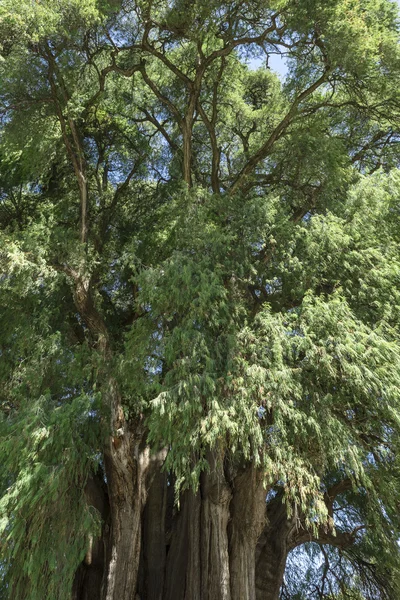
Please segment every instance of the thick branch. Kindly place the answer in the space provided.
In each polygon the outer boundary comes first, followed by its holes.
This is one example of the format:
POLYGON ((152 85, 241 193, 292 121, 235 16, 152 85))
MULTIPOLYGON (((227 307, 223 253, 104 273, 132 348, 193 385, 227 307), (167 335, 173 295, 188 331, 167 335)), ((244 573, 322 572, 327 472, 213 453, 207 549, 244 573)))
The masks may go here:
POLYGON ((167 97, 162 94, 158 88, 150 78, 147 73, 144 67, 142 67, 141 72, 143 78, 145 82, 154 94, 167 109, 174 115, 179 126, 182 131, 183 121, 182 116, 177 108, 167 97))
POLYGON ((214 193, 219 193, 220 189, 219 177, 220 151, 218 144, 216 132, 216 125, 218 113, 217 104, 218 106, 218 88, 222 77, 225 64, 224 56, 223 58, 222 56, 220 68, 213 86, 212 107, 212 114, 210 120, 208 117, 200 102, 197 103, 197 108, 209 134, 212 151, 212 161, 211 184, 214 193))
POLYGON ((79 132, 74 120, 70 116, 64 117, 63 109, 58 97, 57 81, 63 96, 64 105, 68 103, 69 95, 62 77, 58 69, 55 59, 48 45, 45 50, 45 58, 47 59, 49 67, 49 80, 58 118, 60 123, 64 144, 73 166, 80 192, 80 204, 81 222, 80 239, 82 243, 86 243, 88 230, 87 222, 88 200, 88 191, 86 175, 84 152, 81 142, 79 132), (71 140, 67 130, 69 129, 72 139, 71 140))
POLYGON ((160 123, 155 116, 151 114, 148 110, 143 107, 139 108, 146 116, 147 121, 154 125, 156 128, 162 135, 169 145, 172 150, 176 151, 176 152, 181 150, 173 140, 165 128, 164 123, 160 123))
POLYGON ((242 189, 248 177, 254 170, 261 160, 267 157, 276 142, 291 123, 293 119, 297 114, 299 105, 308 97, 314 93, 323 83, 325 83, 330 72, 330 68, 327 68, 318 80, 297 96, 288 112, 271 134, 267 140, 247 162, 238 175, 230 190, 232 194, 242 189))

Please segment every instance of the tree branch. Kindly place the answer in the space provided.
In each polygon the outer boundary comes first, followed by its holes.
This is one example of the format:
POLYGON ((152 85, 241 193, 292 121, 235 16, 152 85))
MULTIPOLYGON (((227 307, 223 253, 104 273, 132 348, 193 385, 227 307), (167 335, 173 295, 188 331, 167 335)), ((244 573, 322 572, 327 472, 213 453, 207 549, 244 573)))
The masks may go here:
POLYGON ((330 72, 329 66, 318 80, 297 96, 288 112, 271 134, 268 139, 248 161, 239 173, 236 178, 230 189, 230 193, 233 194, 242 189, 247 179, 261 160, 265 158, 271 150, 276 142, 291 123, 298 111, 298 107, 302 101, 311 95, 324 83, 325 83, 330 72))
POLYGON ((55 58, 48 45, 45 46, 44 57, 48 63, 49 69, 48 76, 53 98, 56 108, 56 112, 60 123, 63 140, 68 154, 71 160, 80 191, 80 209, 81 219, 80 240, 83 244, 87 241, 88 227, 87 222, 88 200, 88 193, 85 164, 84 152, 77 127, 74 120, 70 116, 64 117, 63 109, 58 97, 57 81, 59 83, 63 98, 64 103, 67 104, 69 99, 69 95, 56 63, 55 58), (68 133, 68 127, 72 137, 72 143, 68 133))

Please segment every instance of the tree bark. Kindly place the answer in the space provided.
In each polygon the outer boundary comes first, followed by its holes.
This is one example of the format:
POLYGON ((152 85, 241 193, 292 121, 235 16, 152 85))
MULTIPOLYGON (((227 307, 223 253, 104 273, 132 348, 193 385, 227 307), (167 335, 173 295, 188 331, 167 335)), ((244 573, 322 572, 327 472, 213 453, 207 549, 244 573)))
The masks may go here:
POLYGON ((108 370, 113 358, 108 329, 101 314, 96 307, 92 293, 92 277, 68 268, 68 273, 75 282, 74 301, 104 359, 104 369, 102 385, 104 403, 110 411, 110 433, 106 441, 104 451, 105 473, 107 482, 110 511, 110 551, 105 596, 105 600, 132 600, 136 593, 141 550, 142 514, 149 484, 148 471, 152 462, 149 449, 145 444, 145 433, 140 417, 134 422, 127 422, 122 406, 122 400, 117 382, 108 370))
POLYGON ((255 577, 255 552, 258 539, 262 532, 265 525, 266 515, 266 491, 264 487, 264 474, 250 464, 242 473, 234 479, 233 496, 231 503, 230 544, 229 542, 230 558, 230 570, 231 596, 232 600, 256 600, 255 577))
POLYGON ((85 487, 85 494, 88 505, 94 507, 98 512, 102 521, 101 534, 98 539, 91 538, 87 540, 88 546, 88 550, 84 560, 81 564, 77 571, 73 585, 72 600, 91 600, 95 598, 102 599, 104 594, 106 574, 106 568, 108 560, 108 549, 109 521, 110 515, 108 497, 106 487, 104 480, 103 473, 90 474, 85 487))
POLYGON ((140 557, 141 531, 141 519, 146 491, 145 486, 145 477, 149 462, 149 450, 142 447, 142 432, 135 433, 127 431, 118 438, 113 438, 105 458, 107 482, 108 486, 111 512, 111 534, 110 538, 111 552, 108 570, 106 600, 132 600, 136 591, 140 557))
POLYGON ((228 523, 230 518, 229 507, 232 496, 230 487, 225 479, 222 463, 215 460, 214 456, 210 455, 209 459, 210 465, 210 473, 204 473, 202 477, 201 491, 202 495, 201 528, 201 565, 202 569, 201 600, 231 600, 228 537, 228 523))
MULTIPOLYGON (((160 468, 167 451, 152 457, 144 443, 143 430, 139 422, 133 431, 124 426, 124 434, 113 440, 114 455, 106 455, 107 496, 102 480, 88 482, 88 502, 97 508, 104 518, 103 537, 93 541, 91 551, 79 569, 74 583, 73 600, 243 600, 278 600, 288 554, 293 548, 307 541, 335 545, 344 548, 354 543, 356 532, 333 532, 327 524, 321 525, 317 536, 306 529, 303 516, 294 505, 290 518, 280 493, 267 502, 262 472, 249 465, 233 478, 225 472, 223 459, 210 452, 208 458, 210 471, 202 473, 199 490, 196 494, 189 490, 182 495, 180 511, 173 507, 174 484, 160 468), (110 540, 108 544, 108 510, 111 516, 110 540)), ((333 492, 327 498, 332 502, 333 492)))
POLYGON ((196 495, 191 490, 184 493, 181 503, 181 509, 175 516, 171 544, 168 554, 166 574, 166 586, 163 600, 231 600, 229 569, 228 535, 229 507, 231 496, 230 488, 225 479, 222 466, 211 455, 210 464, 210 473, 203 473, 200 488, 196 495))
POLYGON ((108 571, 106 600, 133 600, 137 590, 141 551, 143 512, 146 504, 148 493, 155 476, 159 471, 166 454, 165 450, 151 456, 149 447, 145 443, 146 438, 144 429, 139 420, 134 423, 126 423, 121 415, 121 423, 113 423, 118 436, 111 438, 110 448, 105 457, 106 471, 109 494, 111 514, 110 559, 108 571), (116 428, 119 424, 123 424, 121 428, 116 428))
POLYGON ((256 550, 256 600, 278 600, 284 576, 288 554, 296 547, 310 541, 317 543, 330 545, 345 549, 354 543, 358 529, 346 532, 333 530, 333 503, 337 495, 351 488, 351 481, 347 479, 341 481, 328 490, 325 495, 325 501, 331 520, 320 525, 317 532, 311 531, 306 527, 304 516, 298 506, 294 505, 290 518, 287 512, 287 506, 283 501, 282 495, 278 494, 268 502, 266 511, 267 522, 258 542, 256 550))
POLYGON ((173 514, 172 521, 172 527, 170 544, 168 550, 166 566, 166 579, 163 600, 185 600, 188 560, 189 545, 188 524, 189 520, 192 516, 189 510, 189 495, 192 493, 188 491, 183 494, 181 501, 181 507, 179 511, 173 514))
POLYGON ((280 496, 272 500, 269 504, 267 510, 267 523, 259 539, 256 550, 256 600, 278 600, 286 565, 287 555, 290 550, 288 537, 293 527, 292 519, 288 519, 286 505, 284 505, 280 496))
POLYGON ((166 518, 167 496, 167 478, 166 473, 159 472, 155 476, 149 491, 147 503, 143 515, 143 580, 140 584, 139 595, 147 600, 162 600, 163 593, 166 559, 166 518))

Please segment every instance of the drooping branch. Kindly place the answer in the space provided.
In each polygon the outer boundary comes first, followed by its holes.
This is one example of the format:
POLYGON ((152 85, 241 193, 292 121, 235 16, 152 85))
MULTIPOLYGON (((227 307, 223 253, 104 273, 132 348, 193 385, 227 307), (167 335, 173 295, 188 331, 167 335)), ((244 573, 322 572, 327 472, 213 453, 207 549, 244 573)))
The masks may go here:
POLYGON ((159 89, 148 75, 144 66, 142 66, 141 73, 143 78, 145 82, 154 94, 160 101, 169 111, 175 118, 180 128, 182 129, 183 119, 177 107, 173 104, 171 100, 161 93, 159 89))
POLYGON ((345 478, 332 486, 324 493, 324 500, 329 518, 328 522, 320 524, 316 532, 306 526, 304 516, 300 516, 296 523, 296 525, 292 530, 289 542, 289 548, 292 549, 301 544, 312 541, 321 544, 326 544, 343 549, 347 548, 354 543, 358 532, 365 528, 364 524, 350 531, 341 531, 335 528, 334 523, 334 513, 333 508, 337 496, 351 490, 353 486, 352 482, 349 478, 345 478))

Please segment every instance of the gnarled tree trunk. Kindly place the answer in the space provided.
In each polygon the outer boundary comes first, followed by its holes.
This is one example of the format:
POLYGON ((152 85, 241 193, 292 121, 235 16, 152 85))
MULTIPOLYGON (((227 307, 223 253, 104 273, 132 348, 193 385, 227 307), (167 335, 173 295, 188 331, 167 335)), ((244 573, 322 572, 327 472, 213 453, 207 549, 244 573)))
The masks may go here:
POLYGON ((267 522, 263 531, 258 541, 256 552, 255 572, 256 578, 256 600, 278 600, 280 590, 283 580, 288 553, 291 548, 289 545, 289 535, 293 528, 292 519, 288 519, 286 505, 282 503, 281 497, 279 496, 269 503, 267 513, 267 522))
POLYGON ((107 483, 110 514, 109 555, 108 560, 107 579, 103 596, 105 600, 132 600, 136 594, 141 550, 142 516, 149 485, 149 468, 152 462, 149 449, 145 444, 145 433, 140 417, 135 421, 128 422, 125 418, 122 400, 117 382, 109 371, 113 356, 109 333, 102 315, 96 307, 92 293, 92 276, 68 268, 68 273, 74 281, 74 301, 77 309, 84 320, 103 358, 104 364, 101 384, 104 402, 110 412, 110 432, 106 441, 104 451, 105 472, 107 483))
POLYGON ((78 568, 73 586, 72 596, 72 600, 91 600, 95 598, 102 599, 104 594, 108 560, 109 536, 110 527, 109 522, 110 515, 108 497, 106 487, 102 473, 97 473, 90 476, 85 487, 85 494, 88 505, 93 507, 98 511, 102 521, 101 536, 97 539, 91 538, 87 540, 88 550, 84 560, 78 568))
POLYGON ((163 600, 231 600, 230 585, 228 539, 229 508, 231 497, 231 491, 223 472, 222 462, 215 460, 214 456, 210 455, 210 472, 202 475, 199 491, 195 494, 190 491, 184 493, 181 503, 182 509, 174 516, 171 543, 168 553, 165 592, 163 600))
POLYGON ((149 462, 149 452, 147 448, 142 449, 142 434, 135 436, 134 432, 127 431, 119 438, 113 438, 108 453, 105 458, 111 513, 111 525, 110 542, 111 552, 108 570, 106 600, 132 600, 136 591, 140 557, 142 523, 141 518, 144 505, 146 472, 149 462))
MULTIPOLYGON (((179 511, 175 506, 173 482, 161 469, 166 451, 152 457, 144 442, 144 434, 139 422, 135 428, 124 423, 122 430, 112 442, 112 454, 106 456, 107 495, 102 489, 104 482, 98 481, 87 500, 100 511, 105 522, 102 539, 93 542, 89 560, 79 568, 75 582, 73 600, 244 600, 278 600, 288 554, 295 546, 310 540, 345 547, 354 542, 354 532, 335 532, 321 524, 318 536, 307 531, 304 517, 295 506, 290 517, 281 494, 267 500, 263 474, 251 464, 232 477, 225 471, 223 459, 210 452, 208 456, 210 470, 202 474, 198 493, 188 490, 182 494, 179 511), (108 509, 110 513, 111 528, 107 535, 108 509)), ((326 501, 329 509, 337 490, 329 490, 326 501)))
POLYGON ((158 471, 155 475, 149 491, 143 517, 142 557, 143 555, 141 578, 139 586, 139 595, 147 600, 162 600, 164 584, 166 559, 166 524, 167 502, 168 496, 167 491, 167 477, 166 473, 158 471))
POLYGON ((230 539, 229 547, 230 553, 230 568, 231 596, 232 600, 256 600, 255 581, 255 552, 258 539, 262 532, 265 525, 266 513, 266 491, 264 487, 264 473, 250 464, 243 472, 234 479, 233 488, 233 496, 231 504, 230 539))
MULTIPOLYGON (((140 422, 129 424, 121 421, 123 431, 118 433, 121 428, 115 427, 118 437, 111 438, 109 453, 105 457, 107 479, 111 512, 110 559, 108 570, 106 600, 132 600, 135 596, 138 586, 138 580, 141 552, 143 515, 149 491, 165 457, 165 450, 153 456, 145 442, 145 432, 140 422)), ((154 551, 154 544, 158 542, 153 539, 152 543, 154 551)), ((154 493, 151 499, 155 503, 154 493)), ((156 529, 158 525, 154 524, 152 528, 156 529)), ((158 565, 152 565, 152 569, 158 565)), ((149 540, 149 535, 145 539, 149 540)))
POLYGON ((210 467, 210 473, 204 473, 202 478, 201 487, 202 504, 201 509, 201 573, 202 577, 201 586, 201 600, 231 600, 228 536, 228 524, 230 517, 229 509, 232 493, 224 474, 222 461, 215 460, 214 456, 210 453, 209 459, 210 467))
POLYGON ((189 554, 196 554, 200 548, 193 548, 196 544, 196 540, 190 538, 189 531, 189 522, 192 521, 191 532, 195 527, 199 528, 199 519, 198 510, 193 510, 198 502, 191 491, 187 491, 182 495, 181 502, 181 509, 172 515, 170 540, 167 557, 165 586, 163 600, 187 600, 187 593, 191 593, 187 585, 189 579, 188 572, 190 563, 196 562, 189 559, 189 554))

